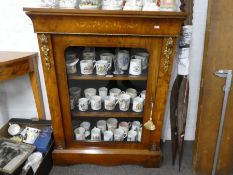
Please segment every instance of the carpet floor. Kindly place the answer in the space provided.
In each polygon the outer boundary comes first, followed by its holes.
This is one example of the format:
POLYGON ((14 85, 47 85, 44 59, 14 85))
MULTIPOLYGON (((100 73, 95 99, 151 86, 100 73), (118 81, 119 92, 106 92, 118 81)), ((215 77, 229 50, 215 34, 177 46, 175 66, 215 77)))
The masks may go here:
POLYGON ((178 157, 177 155, 177 160, 175 165, 174 166, 172 165, 171 156, 171 144, 170 142, 166 142, 166 144, 164 144, 162 149, 164 157, 163 161, 160 168, 144 168, 140 166, 131 165, 127 165, 108 167, 93 165, 85 164, 81 165, 63 166, 54 166, 51 171, 49 175, 192 175, 192 158, 193 142, 185 142, 184 147, 184 151, 181 170, 179 173, 178 162, 178 157))

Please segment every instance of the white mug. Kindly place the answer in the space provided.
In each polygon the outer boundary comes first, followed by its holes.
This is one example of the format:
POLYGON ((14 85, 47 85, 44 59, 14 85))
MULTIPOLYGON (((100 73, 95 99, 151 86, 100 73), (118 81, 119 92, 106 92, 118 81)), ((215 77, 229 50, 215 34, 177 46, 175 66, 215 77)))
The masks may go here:
POLYGON ((122 70, 127 70, 129 65, 129 63, 130 55, 128 50, 117 50, 116 54, 116 58, 118 63, 119 68, 122 70))
POLYGON ((110 62, 109 64, 107 60, 99 60, 95 62, 97 63, 95 65, 96 69, 96 74, 99 75, 106 75, 108 70, 110 69, 110 62))
POLYGON ((107 96, 104 101, 104 106, 106 110, 114 110, 116 105, 116 98, 112 96, 107 96))
POLYGON ((28 158, 23 168, 27 173, 27 170, 29 170, 30 166, 35 174, 37 170, 38 169, 40 164, 41 164, 43 157, 42 153, 40 152, 35 152, 31 154, 28 158))
POLYGON ((135 54, 134 57, 138 59, 141 59, 142 67, 143 70, 147 69, 148 65, 149 53, 145 52, 139 52, 135 54))
POLYGON ((118 120, 116 118, 111 118, 107 119, 107 124, 108 130, 115 131, 113 130, 117 128, 118 120))
POLYGON ((137 98, 137 90, 132 88, 128 88, 127 90, 126 88, 126 94, 130 95, 131 97, 131 103, 136 96, 137 98))
POLYGON ((127 94, 120 94, 118 100, 119 105, 119 109, 122 111, 127 111, 128 110, 130 106, 130 102, 131 96, 127 94))
POLYGON ((96 94, 96 89, 92 88, 88 88, 84 90, 85 97, 89 99, 93 96, 97 95, 96 94))
POLYGON ((144 99, 140 97, 137 97, 133 99, 133 105, 132 110, 135 112, 142 112, 143 111, 144 99))
POLYGON ((142 66, 141 59, 137 59, 135 58, 136 59, 131 59, 130 63, 129 74, 134 75, 141 75, 142 71, 142 66))
POLYGON ((117 88, 113 88, 109 90, 109 91, 110 96, 112 96, 116 98, 118 98, 118 97, 121 93, 122 92, 121 89, 117 88))
POLYGON ((119 128, 123 129, 126 134, 128 133, 130 126, 131 128, 131 123, 130 122, 126 122, 124 121, 119 123, 119 128))
POLYGON ((137 139, 137 131, 133 130, 131 130, 128 132, 127 141, 136 141, 137 139))
POLYGON ((104 141, 113 141, 113 132, 110 130, 106 130, 104 133, 104 141))
POLYGON ((67 72, 68 74, 72 74, 77 72, 76 64, 78 63, 79 59, 74 59, 76 60, 67 60, 66 63, 67 72))
POLYGON ((106 130, 107 125, 105 120, 98 120, 97 123, 97 128, 99 128, 100 129, 103 134, 106 130))
POLYGON ((74 130, 75 138, 77 140, 85 140, 85 129, 83 127, 79 127, 74 130))
POLYGON ((133 121, 132 124, 132 128, 130 129, 135 130, 137 131, 141 126, 141 125, 140 121, 133 121))
POLYGON ((108 89, 105 87, 101 87, 97 90, 99 91, 99 97, 100 95, 103 102, 107 96, 108 92, 108 89))
POLYGON ((114 55, 112 53, 104 52, 106 53, 101 53, 100 55, 100 59, 103 60, 107 60, 109 64, 109 69, 111 69, 113 60, 114 59, 114 55))
POLYGON ((101 139, 101 130, 98 128, 94 127, 91 131, 91 140, 98 141, 102 140, 101 139))
POLYGON ((82 127, 87 131, 91 130, 90 129, 90 125, 91 126, 90 122, 86 121, 84 121, 79 125, 82 127))
POLYGON ((9 124, 10 126, 8 128, 8 133, 13 136, 14 136, 20 133, 21 129, 20 125, 16 124, 9 124))
POLYGON ((137 129, 137 141, 140 142, 141 142, 142 136, 142 127, 141 127, 137 129))
POLYGON ((78 101, 78 106, 80 111, 87 111, 89 107, 90 102, 88 98, 80 98, 78 101))
POLYGON ((94 65, 93 64, 93 60, 81 60, 80 63, 81 74, 87 75, 92 74, 93 74, 94 65))
POLYGON ((90 100, 91 104, 91 109, 94 110, 100 110, 102 106, 101 99, 101 97, 96 95, 94 96, 92 96, 90 100))
POLYGON ((118 128, 114 130, 114 141, 123 141, 127 136, 127 135, 124 131, 123 129, 119 128, 118 128))

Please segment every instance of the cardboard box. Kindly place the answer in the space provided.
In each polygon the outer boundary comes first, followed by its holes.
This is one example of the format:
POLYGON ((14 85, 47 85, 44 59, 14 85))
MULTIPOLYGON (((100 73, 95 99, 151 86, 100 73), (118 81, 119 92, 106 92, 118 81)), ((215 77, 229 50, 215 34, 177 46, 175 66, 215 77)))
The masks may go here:
MULTIPOLYGON (((23 119, 13 118, 9 120, 9 122, 4 125, 0 130, 0 136, 7 138, 8 138, 12 137, 8 134, 8 131, 9 123, 16 123, 20 125, 21 126, 26 126, 33 127, 41 129, 46 127, 51 126, 51 122, 47 120, 35 121, 28 119, 23 119)), ((48 152, 44 153, 43 155, 43 159, 36 173, 34 174, 34 173, 31 168, 29 170, 26 175, 45 175, 49 175, 49 173, 51 170, 53 165, 52 158, 52 153, 54 142, 53 136, 52 138, 51 136, 51 140, 49 145, 48 152)), ((14 173, 10 175, 20 175, 21 173, 22 168, 24 164, 22 164, 22 166, 16 170, 15 169, 14 173)), ((0 173, 2 175, 1 172, 0 173)), ((4 173, 3 175, 5 175, 4 173)))

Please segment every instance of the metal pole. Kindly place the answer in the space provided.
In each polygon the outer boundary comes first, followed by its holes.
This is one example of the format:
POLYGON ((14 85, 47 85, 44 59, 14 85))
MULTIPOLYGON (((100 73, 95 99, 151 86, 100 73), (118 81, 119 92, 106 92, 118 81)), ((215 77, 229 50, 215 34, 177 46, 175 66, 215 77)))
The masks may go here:
POLYGON ((232 77, 232 70, 219 70, 214 74, 217 75, 217 76, 222 78, 226 78, 226 80, 225 85, 223 90, 224 92, 224 97, 222 109, 221 117, 220 121, 218 134, 216 148, 215 147, 214 161, 212 171, 212 175, 215 175, 216 173, 217 166, 218 162, 219 153, 220 149, 222 136, 224 125, 225 116, 226 110, 228 99, 229 92, 231 87, 232 77))

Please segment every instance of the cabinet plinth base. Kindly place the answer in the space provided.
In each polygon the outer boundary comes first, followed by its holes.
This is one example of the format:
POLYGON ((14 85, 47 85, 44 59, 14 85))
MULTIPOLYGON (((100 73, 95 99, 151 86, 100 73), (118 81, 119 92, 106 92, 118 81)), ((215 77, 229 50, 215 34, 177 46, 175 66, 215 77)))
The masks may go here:
POLYGON ((56 149, 54 150, 52 155, 53 157, 53 161, 55 165, 84 164, 94 164, 99 165, 110 166, 128 164, 134 164, 141 165, 148 168, 152 168, 159 167, 160 165, 161 160, 162 156, 161 151, 153 151, 137 149, 138 150, 132 149, 102 149, 104 148, 99 149, 93 148, 95 149, 64 149, 60 150, 56 149))

